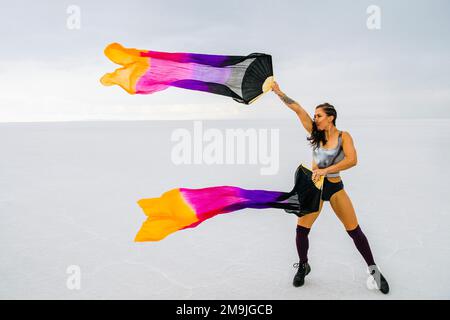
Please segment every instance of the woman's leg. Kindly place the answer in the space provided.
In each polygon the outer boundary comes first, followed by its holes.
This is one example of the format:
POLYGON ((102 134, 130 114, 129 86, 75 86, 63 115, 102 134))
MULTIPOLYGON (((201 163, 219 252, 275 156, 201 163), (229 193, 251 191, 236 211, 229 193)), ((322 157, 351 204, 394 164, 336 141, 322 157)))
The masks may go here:
POLYGON ((299 267, 295 275, 293 281, 293 286, 298 287, 303 286, 305 277, 312 270, 308 263, 307 252, 308 252, 309 244, 308 235, 313 224, 319 215, 323 205, 323 201, 321 199, 318 211, 314 213, 308 214, 298 219, 297 225, 296 240, 296 244, 299 257, 299 263, 294 264, 294 267, 299 267))
POLYGON ((296 245, 299 258, 301 264, 308 261, 307 254, 309 247, 309 241, 308 236, 311 228, 314 222, 319 215, 323 205, 322 199, 320 202, 319 209, 317 212, 305 215, 305 216, 298 218, 296 233, 296 245))
POLYGON ((306 228, 310 229, 315 221, 318 217, 322 209, 324 200, 320 200, 319 209, 317 212, 311 213, 303 216, 299 218, 298 219, 297 225, 299 225, 305 228, 306 228))
POLYGON ((350 199, 344 189, 342 189, 331 196, 330 201, 332 207, 338 217, 344 225, 348 233, 353 240, 358 250, 361 254, 369 267, 369 271, 370 275, 376 283, 377 287, 382 293, 386 294, 390 291, 389 284, 376 265, 367 239, 359 226, 353 206, 350 199))
POLYGON ((372 253, 367 239, 360 227, 351 201, 345 190, 341 188, 341 190, 332 195, 330 199, 330 203, 334 211, 343 224, 346 230, 349 235, 353 240, 358 250, 361 254, 366 262, 368 266, 375 265, 372 253))
POLYGON ((330 203, 333 210, 344 226, 347 231, 354 230, 358 226, 358 222, 354 208, 350 199, 345 190, 346 189, 342 189, 332 195, 330 199, 330 203))

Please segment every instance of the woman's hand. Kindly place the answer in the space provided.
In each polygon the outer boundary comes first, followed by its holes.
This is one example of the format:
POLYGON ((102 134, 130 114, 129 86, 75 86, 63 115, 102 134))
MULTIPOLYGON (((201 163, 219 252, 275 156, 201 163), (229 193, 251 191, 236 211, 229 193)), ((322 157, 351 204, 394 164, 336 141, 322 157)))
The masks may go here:
POLYGON ((273 81, 272 85, 271 89, 272 87, 272 91, 278 95, 282 93, 282 92, 279 87, 278 83, 275 81, 273 81))
POLYGON ((316 169, 312 171, 312 180, 315 182, 320 179, 321 176, 325 176, 328 172, 327 168, 323 168, 325 169, 316 169))

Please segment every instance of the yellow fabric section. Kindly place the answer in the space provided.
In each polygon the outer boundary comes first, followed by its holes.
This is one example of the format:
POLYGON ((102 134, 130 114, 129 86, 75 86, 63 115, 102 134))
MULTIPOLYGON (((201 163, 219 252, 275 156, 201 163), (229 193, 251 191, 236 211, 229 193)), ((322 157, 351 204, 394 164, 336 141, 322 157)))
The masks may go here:
POLYGON ((148 217, 135 237, 135 242, 152 241, 158 241, 163 239, 170 234, 198 221, 198 219, 192 208, 186 203, 179 190, 180 189, 174 189, 164 193, 160 198, 139 199, 138 203, 148 217))
POLYGON ((148 52, 135 49, 129 49, 124 47, 117 43, 112 43, 105 48, 104 52, 107 57, 112 61, 125 67, 117 69, 115 72, 105 74, 100 80, 104 86, 118 85, 131 94, 136 94, 136 83, 140 78, 150 67, 150 57, 141 57, 139 52, 148 52))

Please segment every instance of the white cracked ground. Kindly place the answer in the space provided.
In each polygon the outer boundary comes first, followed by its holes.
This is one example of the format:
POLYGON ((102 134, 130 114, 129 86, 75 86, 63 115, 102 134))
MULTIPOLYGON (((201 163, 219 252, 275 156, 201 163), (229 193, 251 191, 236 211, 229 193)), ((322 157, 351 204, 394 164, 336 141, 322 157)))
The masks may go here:
POLYGON ((210 128, 280 128, 279 172, 275 175, 260 176, 260 165, 173 165, 170 156, 171 147, 170 134, 176 128, 192 128, 192 121, 25 123, 0 124, 1 149, 0 168, 0 298, 7 299, 365 299, 450 299, 450 278, 448 271, 450 259, 449 158, 448 139, 450 135, 450 120, 351 120, 338 122, 338 128, 352 133, 358 153, 359 165, 342 173, 344 184, 353 202, 362 228, 368 238, 376 260, 391 285, 391 293, 386 296, 366 288, 365 263, 327 203, 311 231, 309 257, 312 269, 303 288, 294 288, 291 283, 296 270, 291 266, 298 260, 295 245, 296 217, 275 209, 259 210, 248 209, 212 218, 194 229, 180 231, 159 242, 134 243, 133 239, 145 217, 136 203, 137 199, 158 196, 166 190, 177 187, 200 187, 229 184, 247 188, 287 191, 292 187, 294 170, 300 162, 311 164, 311 152, 305 140, 305 134, 298 121, 204 121, 204 126, 210 128), (68 277, 67 268, 72 265, 80 266, 80 290, 69 290, 66 284, 68 277))

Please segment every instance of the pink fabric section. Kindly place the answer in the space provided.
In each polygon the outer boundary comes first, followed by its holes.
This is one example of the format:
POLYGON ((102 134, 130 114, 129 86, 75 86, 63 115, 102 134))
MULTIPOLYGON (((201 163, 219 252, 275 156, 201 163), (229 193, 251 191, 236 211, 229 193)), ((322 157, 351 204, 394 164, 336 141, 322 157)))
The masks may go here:
POLYGON ((180 188, 180 191, 183 197, 196 213, 199 220, 205 220, 219 213, 224 213, 222 209, 228 206, 247 201, 248 200, 240 196, 239 188, 227 186, 219 186, 217 187, 213 187, 198 189, 192 189, 180 188))
POLYGON ((159 59, 149 58, 150 68, 138 81, 136 85, 136 93, 151 93, 166 89, 173 82, 182 79, 189 79, 193 73, 193 65, 191 64, 182 63, 159 59))
POLYGON ((174 82, 180 80, 196 80, 204 82, 210 82, 224 84, 229 78, 232 70, 228 67, 215 67, 194 63, 185 63, 168 60, 163 60, 155 58, 150 58, 149 62, 150 66, 148 71, 139 79, 136 85, 136 93, 151 93, 163 90, 169 87, 174 82))
POLYGON ((172 53, 166 52, 152 51, 150 50, 146 52, 142 52, 139 54, 143 57, 149 57, 161 60, 170 60, 174 62, 179 62, 184 63, 189 60, 189 53, 172 53))

